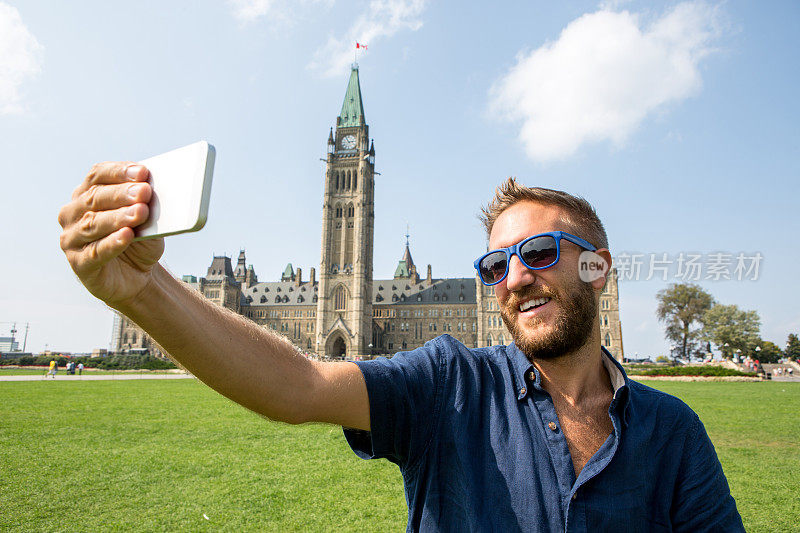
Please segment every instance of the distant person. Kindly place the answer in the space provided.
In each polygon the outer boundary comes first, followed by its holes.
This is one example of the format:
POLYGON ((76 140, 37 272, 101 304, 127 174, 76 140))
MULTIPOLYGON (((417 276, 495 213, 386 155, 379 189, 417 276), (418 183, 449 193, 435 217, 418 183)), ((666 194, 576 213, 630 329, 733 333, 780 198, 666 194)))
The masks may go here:
MULTIPOLYGON (((482 282, 491 286, 514 344, 470 349, 445 334, 410 352, 400 352, 392 358, 353 362, 319 362, 308 359, 286 338, 213 303, 170 275, 158 262, 164 250, 163 239, 132 242, 135 227, 146 220, 151 192, 145 167, 128 163, 97 164, 60 212, 61 245, 73 270, 90 292, 137 323, 190 372, 229 398, 269 418, 295 424, 313 421, 342 425, 349 444, 361 458, 385 458, 400 466, 409 510, 407 531, 745 531, 712 443, 697 415, 682 401, 629 379, 623 369, 601 345, 599 303, 607 272, 584 282, 579 275, 579 261, 612 263, 604 227, 589 202, 560 191, 519 186, 512 178, 502 185, 484 213, 490 251, 474 262, 482 282), (592 251, 591 259, 580 259, 585 251, 592 251)), ((457 239, 461 228, 449 228, 449 240, 457 239)))
POLYGON ((49 370, 47 375, 51 375, 54 380, 56 375, 57 369, 57 364, 55 360, 51 360, 49 364, 49 370))
POLYGON ((78 374, 79 376, 82 375, 82 371, 84 368, 84 366, 82 362, 80 364, 79 362, 77 369, 78 367, 78 374))

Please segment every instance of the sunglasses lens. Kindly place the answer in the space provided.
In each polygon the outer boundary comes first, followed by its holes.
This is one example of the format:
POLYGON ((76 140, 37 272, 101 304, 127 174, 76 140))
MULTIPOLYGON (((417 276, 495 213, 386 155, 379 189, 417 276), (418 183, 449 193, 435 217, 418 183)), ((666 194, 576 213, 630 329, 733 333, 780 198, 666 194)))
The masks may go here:
POLYGON ((524 243, 520 250, 521 258, 526 265, 531 268, 545 268, 551 266, 556 262, 558 255, 557 243, 554 237, 550 236, 541 236, 530 240, 524 243))
POLYGON ((485 284, 492 284, 502 279, 506 271, 507 265, 507 258, 505 252, 499 251, 488 254, 479 262, 479 270, 481 278, 485 284))

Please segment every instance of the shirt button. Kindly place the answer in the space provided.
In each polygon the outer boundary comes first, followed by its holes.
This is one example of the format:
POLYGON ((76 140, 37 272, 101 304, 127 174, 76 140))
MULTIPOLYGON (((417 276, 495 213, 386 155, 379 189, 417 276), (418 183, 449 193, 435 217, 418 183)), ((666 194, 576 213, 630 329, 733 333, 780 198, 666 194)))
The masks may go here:
POLYGON ((519 393, 521 396, 525 395, 527 391, 525 387, 524 387, 520 389, 519 393))
POLYGON ((556 423, 551 421, 552 422, 549 422, 548 426, 551 430, 555 431, 557 428, 557 427, 556 423))

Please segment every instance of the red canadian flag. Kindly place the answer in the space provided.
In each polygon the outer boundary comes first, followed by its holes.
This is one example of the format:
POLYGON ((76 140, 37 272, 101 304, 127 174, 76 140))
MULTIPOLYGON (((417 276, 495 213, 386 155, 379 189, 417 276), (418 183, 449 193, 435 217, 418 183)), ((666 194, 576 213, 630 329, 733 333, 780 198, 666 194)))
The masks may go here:
POLYGON ((356 48, 362 48, 366 50, 368 45, 357 42, 356 43, 356 48))

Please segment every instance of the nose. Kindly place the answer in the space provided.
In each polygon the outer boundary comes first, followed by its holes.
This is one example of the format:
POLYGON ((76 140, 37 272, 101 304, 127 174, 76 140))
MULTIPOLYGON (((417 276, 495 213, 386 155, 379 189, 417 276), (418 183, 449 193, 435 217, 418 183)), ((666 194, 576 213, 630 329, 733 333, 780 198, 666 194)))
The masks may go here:
POLYGON ((506 286, 509 291, 516 291, 528 285, 532 284, 535 280, 535 272, 529 269, 524 265, 520 261, 516 254, 511 257, 508 267, 508 273, 505 280, 506 286))

